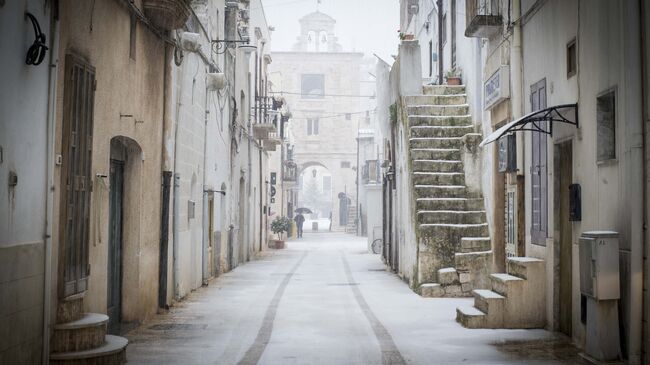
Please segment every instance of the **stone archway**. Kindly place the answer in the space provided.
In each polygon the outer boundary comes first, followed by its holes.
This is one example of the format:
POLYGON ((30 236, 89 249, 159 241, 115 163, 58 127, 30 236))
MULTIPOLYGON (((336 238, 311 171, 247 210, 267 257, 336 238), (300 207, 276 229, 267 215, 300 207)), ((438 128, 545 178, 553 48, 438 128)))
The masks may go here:
POLYGON ((121 324, 137 321, 139 317, 138 310, 140 291, 140 268, 141 236, 143 225, 141 221, 142 213, 142 178, 143 153, 139 144, 133 139, 123 136, 114 136, 110 142, 109 225, 108 229, 109 235, 107 273, 107 310, 110 320, 109 331, 115 333, 119 333, 121 324))

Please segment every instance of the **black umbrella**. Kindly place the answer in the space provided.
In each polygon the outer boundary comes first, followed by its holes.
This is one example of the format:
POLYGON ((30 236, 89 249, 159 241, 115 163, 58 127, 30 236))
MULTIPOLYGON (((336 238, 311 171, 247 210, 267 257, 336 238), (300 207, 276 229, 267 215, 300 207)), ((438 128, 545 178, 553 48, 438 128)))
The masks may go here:
POLYGON ((304 214, 310 214, 314 213, 308 208, 302 207, 300 208, 295 209, 296 214, 297 213, 304 214))

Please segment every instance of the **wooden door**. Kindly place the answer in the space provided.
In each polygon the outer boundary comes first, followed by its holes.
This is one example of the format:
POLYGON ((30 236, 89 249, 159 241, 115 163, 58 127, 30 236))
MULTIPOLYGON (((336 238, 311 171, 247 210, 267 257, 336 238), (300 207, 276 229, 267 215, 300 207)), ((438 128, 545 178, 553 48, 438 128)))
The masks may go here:
POLYGON ((87 279, 90 268, 88 263, 89 231, 89 216, 91 200, 92 178, 91 168, 92 158, 94 97, 95 87, 95 71, 93 67, 80 58, 70 54, 66 56, 65 67, 63 123, 60 216, 60 236, 61 248, 59 252, 59 296, 67 297, 84 292, 87 288, 87 279))
POLYGON ((208 197, 208 255, 208 259, 209 271, 208 269, 209 276, 216 276, 216 264, 215 260, 216 254, 215 248, 214 225, 214 194, 210 193, 208 197))
MULTIPOLYGON (((532 132, 532 151, 531 176, 531 192, 532 197, 531 205, 532 209, 531 230, 531 239, 533 244, 545 246, 546 242, 548 221, 547 164, 547 134, 540 132, 532 132)), ((546 80, 543 79, 531 86, 531 102, 532 112, 546 108, 546 80)), ((545 131, 547 128, 547 122, 539 122, 539 127, 545 131)))
POLYGON ((107 314, 109 318, 108 331, 113 334, 119 334, 121 317, 122 281, 122 258, 123 236, 123 203, 124 181, 124 162, 118 160, 112 159, 110 163, 110 183, 109 206, 109 237, 108 252, 107 275, 107 314))

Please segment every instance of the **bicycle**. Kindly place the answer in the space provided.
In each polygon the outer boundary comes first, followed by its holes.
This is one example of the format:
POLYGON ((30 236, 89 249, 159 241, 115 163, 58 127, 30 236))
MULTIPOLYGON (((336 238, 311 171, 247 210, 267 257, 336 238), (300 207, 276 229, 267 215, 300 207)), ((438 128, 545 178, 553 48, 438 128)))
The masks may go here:
POLYGON ((383 246, 383 240, 380 238, 378 238, 373 241, 371 245, 371 249, 374 254, 379 254, 382 252, 383 246))

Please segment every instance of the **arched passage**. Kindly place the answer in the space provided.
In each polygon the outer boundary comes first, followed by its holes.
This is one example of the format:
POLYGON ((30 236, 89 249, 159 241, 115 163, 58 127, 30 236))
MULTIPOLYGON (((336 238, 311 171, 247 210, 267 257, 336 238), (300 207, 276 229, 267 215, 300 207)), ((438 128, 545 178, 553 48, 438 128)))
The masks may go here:
POLYGON ((109 235, 107 273, 107 312, 109 316, 109 333, 120 333, 120 323, 134 321, 139 317, 137 312, 140 292, 139 275, 139 267, 141 227, 141 201, 143 152, 139 144, 133 139, 123 136, 116 136, 110 140, 109 213, 109 235))
POLYGON ((302 164, 298 180, 299 185, 298 204, 296 208, 307 208, 311 210, 311 214, 303 214, 307 220, 304 225, 305 230, 310 230, 312 226, 312 222, 318 222, 319 230, 325 229, 329 228, 330 220, 332 215, 334 195, 332 181, 332 175, 329 169, 322 164, 315 162, 302 164))

